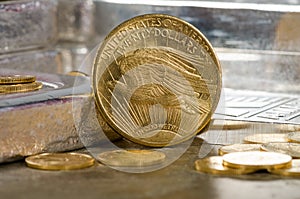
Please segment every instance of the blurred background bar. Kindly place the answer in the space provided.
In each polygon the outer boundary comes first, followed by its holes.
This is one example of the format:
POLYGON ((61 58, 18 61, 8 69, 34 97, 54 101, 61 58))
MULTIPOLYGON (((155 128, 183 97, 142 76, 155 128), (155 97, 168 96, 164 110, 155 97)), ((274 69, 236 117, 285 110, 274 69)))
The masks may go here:
POLYGON ((62 56, 60 52, 58 50, 54 49, 36 49, 34 50, 24 51, 20 52, 5 54, 0 55, 0 68, 5 69, 3 68, 9 69, 22 70, 37 71, 45 73, 64 73, 65 68, 62 64, 62 56))
POLYGON ((275 50, 300 51, 300 40, 298 30, 300 26, 300 9, 299 0, 264 1, 256 0, 252 1, 238 0, 200 1, 194 0, 190 1, 174 0, 132 1, 134 0, 95 0, 96 8, 96 29, 99 35, 105 35, 114 27, 121 22, 137 15, 149 13, 164 13, 180 17, 195 25, 211 42, 214 47, 247 49, 266 50, 275 50))
POLYGON ((25 50, 29 49, 45 47, 54 44, 57 38, 57 1, 41 0, 20 0, 16 1, 0 1, 0 54, 25 50))
POLYGON ((78 42, 90 42, 91 39, 94 39, 95 34, 94 19, 94 13, 95 9, 94 4, 92 0, 59 0, 58 5, 58 21, 59 39, 63 41, 78 42))

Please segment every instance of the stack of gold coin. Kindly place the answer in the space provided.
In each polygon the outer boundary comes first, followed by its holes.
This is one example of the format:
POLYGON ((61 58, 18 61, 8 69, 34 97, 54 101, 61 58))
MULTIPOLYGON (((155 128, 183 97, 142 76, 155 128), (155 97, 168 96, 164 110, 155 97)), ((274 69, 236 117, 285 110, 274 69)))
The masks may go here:
POLYGON ((41 82, 37 82, 35 76, 27 75, 8 75, 6 76, 0 76, 0 93, 5 94, 15 93, 22 92, 27 92, 37 90, 41 88, 42 88, 43 84, 41 82))
POLYGON ((109 33, 98 50, 94 62, 92 80, 96 105, 100 115, 113 129, 124 137, 134 142, 153 147, 159 147, 177 144, 185 141, 191 138, 203 129, 209 122, 217 106, 221 91, 221 67, 212 46, 200 31, 190 24, 176 17, 160 14, 150 14, 135 17, 121 24, 109 33))
POLYGON ((280 169, 287 169, 291 168, 292 162, 292 157, 288 155, 280 153, 270 152, 250 151, 245 152, 235 152, 226 154, 223 156, 215 156, 209 157, 195 161, 195 167, 198 171, 212 174, 225 175, 240 175, 254 173, 260 170, 272 171, 280 169))

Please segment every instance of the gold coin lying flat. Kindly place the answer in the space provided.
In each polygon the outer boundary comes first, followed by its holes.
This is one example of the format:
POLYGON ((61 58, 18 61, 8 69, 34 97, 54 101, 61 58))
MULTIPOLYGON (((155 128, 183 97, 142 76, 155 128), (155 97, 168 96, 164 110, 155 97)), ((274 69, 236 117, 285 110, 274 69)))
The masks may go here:
POLYGON ((260 151, 261 147, 261 144, 232 144, 234 145, 230 145, 224 146, 220 148, 219 149, 219 155, 224 155, 229 153, 238 152, 255 151, 260 151))
POLYGON ((272 142, 286 142, 288 141, 287 136, 287 134, 272 134, 267 133, 263 134, 255 134, 247 136, 244 138, 244 142, 246 143, 255 144, 260 144, 272 142))
POLYGON ((0 76, 0 85, 5 84, 5 85, 8 84, 18 84, 27 83, 31 83, 36 81, 36 77, 31 75, 10 75, 6 76, 0 76))
POLYGON ((291 142, 295 142, 300 143, 300 132, 296 131, 298 132, 292 132, 287 134, 287 139, 291 142))
POLYGON ((38 155, 32 156, 26 158, 25 161, 28 167, 44 170, 68 170, 81 169, 95 165, 94 164, 94 159, 90 156, 85 154, 75 153, 46 153, 38 155))
POLYGON ((222 156, 212 156, 202 159, 196 160, 195 163, 195 167, 197 171, 213 174, 222 175, 240 175, 247 174, 255 172, 255 170, 251 169, 237 169, 226 167, 223 164, 223 160, 222 156))
POLYGON ((115 150, 113 151, 109 151, 99 154, 98 159, 101 163, 111 166, 124 167, 137 167, 148 166, 157 164, 162 163, 165 159, 165 155, 164 153, 152 150, 115 150))
POLYGON ((18 84, 4 85, 0 85, 0 93, 9 94, 11 93, 26 92, 37 90, 42 88, 43 84, 40 82, 34 82, 30 83, 18 84))
POLYGON ((284 124, 278 124, 276 125, 277 129, 278 129, 283 132, 292 132, 299 131, 300 129, 300 125, 284 124))
POLYGON ((296 143, 265 143, 267 144, 262 144, 261 149, 265 151, 274 152, 276 152, 290 155, 291 156, 294 158, 300 158, 300 144, 296 143))
POLYGON ((288 155, 279 153, 269 152, 265 152, 252 151, 248 152, 238 152, 226 154, 223 157, 223 164, 226 166, 234 168, 245 169, 254 169, 258 170, 265 169, 272 169, 287 168, 291 166, 291 163, 292 157, 288 155))
POLYGON ((291 168, 281 169, 268 169, 269 172, 275 174, 285 176, 295 176, 300 177, 300 159, 294 159, 292 160, 292 164, 291 168))

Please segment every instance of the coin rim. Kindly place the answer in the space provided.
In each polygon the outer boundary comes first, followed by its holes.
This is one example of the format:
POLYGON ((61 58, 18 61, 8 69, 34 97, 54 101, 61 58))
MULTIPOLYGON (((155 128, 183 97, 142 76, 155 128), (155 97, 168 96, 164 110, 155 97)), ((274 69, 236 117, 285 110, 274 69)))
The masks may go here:
MULTIPOLYGON (((109 154, 108 155, 112 153, 123 152, 129 152, 132 150, 137 151, 140 149, 131 149, 127 150, 121 149, 116 150, 106 151, 97 155, 97 160, 106 165, 116 167, 143 167, 156 165, 162 163, 166 159, 166 155, 162 152, 154 150, 146 150, 144 149, 140 150, 141 152, 144 151, 157 153, 164 156, 161 158, 151 162, 146 162, 145 164, 139 165, 133 164, 129 164, 123 165, 125 164, 119 164, 119 162, 117 161, 106 161, 105 158, 101 158, 100 156, 109 154)), ((133 152, 137 154, 139 153, 133 152)))
POLYGON ((273 174, 284 176, 295 177, 300 177, 300 170, 299 168, 299 172, 288 172, 291 171, 289 170, 293 168, 293 161, 299 161, 300 163, 300 159, 293 159, 291 164, 292 164, 291 168, 285 168, 277 169, 268 169, 268 173, 269 172, 273 174))
POLYGON ((23 92, 28 92, 37 90, 42 88, 43 86, 42 82, 31 82, 33 83, 16 84, 12 84, 0 85, 0 94, 9 94, 23 92))
POLYGON ((27 157, 25 159, 26 165, 31 168, 39 169, 44 170, 71 170, 82 169, 93 166, 95 164, 95 160, 89 155, 80 153, 76 153, 72 152, 73 153, 45 153, 27 157), (41 157, 46 156, 55 155, 58 154, 67 154, 67 155, 83 157, 87 158, 88 159, 80 164, 68 165, 51 165, 39 164, 36 162, 32 161, 32 159, 33 159, 40 156, 41 157))
POLYGON ((0 85, 5 85, 16 84, 31 83, 36 81, 36 77, 32 75, 3 75, 5 76, 0 76, 0 85))
POLYGON ((216 53, 207 38, 195 27, 191 24, 177 17, 171 15, 161 14, 143 14, 145 15, 140 15, 132 18, 120 24, 116 27, 107 35, 98 49, 94 60, 92 72, 92 85, 94 98, 99 111, 102 116, 109 126, 122 136, 132 141, 146 146, 157 147, 161 147, 174 145, 186 141, 190 139, 198 133, 210 122, 210 118, 215 111, 217 106, 220 99, 222 86, 222 71, 220 63, 216 53), (214 62, 217 68, 218 72, 217 84, 219 87, 217 85, 216 98, 213 100, 212 98, 212 108, 211 112, 207 116, 206 121, 204 121, 202 126, 199 126, 199 129, 187 136, 182 139, 177 140, 175 143, 172 139, 169 143, 158 143, 153 141, 149 142, 142 139, 138 139, 128 134, 121 129, 116 125, 114 123, 103 108, 102 103, 98 94, 98 84, 96 76, 98 70, 97 66, 101 57, 102 53, 101 53, 106 46, 110 38, 118 33, 120 29, 121 29, 131 24, 135 21, 139 21, 139 20, 148 18, 152 18, 154 17, 167 18, 179 21, 189 27, 199 35, 202 39, 202 43, 198 43, 203 46, 203 44, 208 46, 208 50, 207 52, 210 56, 214 62))
POLYGON ((244 175, 248 174, 253 173, 257 170, 255 169, 249 169, 237 168, 233 168, 227 167, 223 164, 222 165, 224 168, 224 170, 219 170, 213 167, 210 167, 211 159, 213 158, 217 158, 221 160, 223 163, 223 160, 222 156, 211 156, 203 159, 199 159, 194 162, 195 168, 198 171, 212 174, 219 175, 244 175))
POLYGON ((292 157, 290 156, 290 161, 284 163, 264 165, 249 165, 238 163, 233 163, 227 160, 226 161, 226 156, 232 155, 233 156, 234 154, 251 153, 255 152, 260 153, 270 153, 279 154, 287 156, 289 156, 289 155, 280 153, 270 152, 266 152, 260 151, 262 152, 256 151, 250 151, 248 152, 238 152, 227 154, 223 156, 223 164, 228 167, 242 169, 255 169, 259 170, 272 169, 276 169, 287 168, 291 167, 292 157))

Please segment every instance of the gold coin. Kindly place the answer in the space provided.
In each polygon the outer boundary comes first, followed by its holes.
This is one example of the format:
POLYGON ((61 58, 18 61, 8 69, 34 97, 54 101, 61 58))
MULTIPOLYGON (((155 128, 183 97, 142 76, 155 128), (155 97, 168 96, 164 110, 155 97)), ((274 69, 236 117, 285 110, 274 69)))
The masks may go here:
POLYGON ((248 151, 250 152, 238 152, 226 154, 223 157, 223 164, 226 166, 234 168, 245 169, 254 169, 258 170, 265 169, 274 169, 287 168, 291 166, 291 163, 292 157, 288 155, 279 153, 271 152, 270 152, 248 151))
POLYGON ((36 77, 31 75, 9 75, 5 76, 0 76, 0 85, 5 84, 5 85, 8 84, 18 84, 27 83, 31 83, 36 81, 36 77))
POLYGON ((217 130, 229 130, 244 129, 249 127, 251 125, 247 122, 238 121, 226 120, 214 120, 210 128, 212 130, 216 129, 217 130))
POLYGON ((292 162, 292 166, 290 168, 276 169, 268 169, 269 172, 275 174, 285 176, 295 176, 299 177, 300 175, 300 159, 293 159, 292 162))
POLYGON ((287 142, 287 134, 278 134, 266 133, 264 134, 255 134, 247 136, 244 138, 244 142, 247 143, 260 144, 272 142, 287 142))
POLYGON ((164 153, 152 150, 115 150, 113 151, 109 151, 99 154, 98 159, 101 163, 111 166, 124 167, 137 167, 148 166, 157 164, 162 163, 165 159, 165 155, 164 153))
POLYGON ((260 151, 261 147, 261 144, 234 144, 230 145, 224 146, 220 148, 219 149, 219 155, 224 155, 229 153, 238 152, 255 151, 260 151))
POLYGON ((40 82, 33 82, 31 83, 18 84, 4 85, 0 85, 0 93, 8 94, 12 93, 23 92, 27 92, 37 90, 42 88, 43 84, 40 82))
POLYGON ((261 149, 265 151, 274 152, 276 152, 290 155, 291 156, 294 158, 300 158, 300 144, 296 143, 264 143, 266 144, 262 144, 261 149))
POLYGON ((95 165, 94 164, 94 159, 90 156, 85 154, 75 153, 46 153, 42 154, 28 157, 24 160, 29 167, 43 170, 68 170, 81 169, 95 165))
POLYGON ((292 132, 287 134, 287 137, 288 141, 293 142, 300 143, 300 132, 296 131, 298 132, 292 132))
POLYGON ((137 143, 149 146, 164 146, 180 143, 191 138, 207 125, 219 101, 221 89, 221 67, 214 51, 207 39, 196 28, 184 21, 175 17, 159 14, 150 14, 133 18, 121 24, 108 35, 102 44, 97 53, 93 68, 93 88, 97 106, 101 114, 111 127, 124 137, 137 143))
POLYGON ((222 156, 212 156, 202 159, 196 160, 195 163, 195 167, 197 171, 213 174, 224 175, 240 175, 252 173, 256 171, 257 170, 249 169, 237 169, 226 167, 223 164, 223 160, 222 156))
POLYGON ((300 125, 286 124, 278 124, 276 125, 277 129, 279 129, 280 131, 287 132, 292 132, 299 131, 300 129, 300 125))

